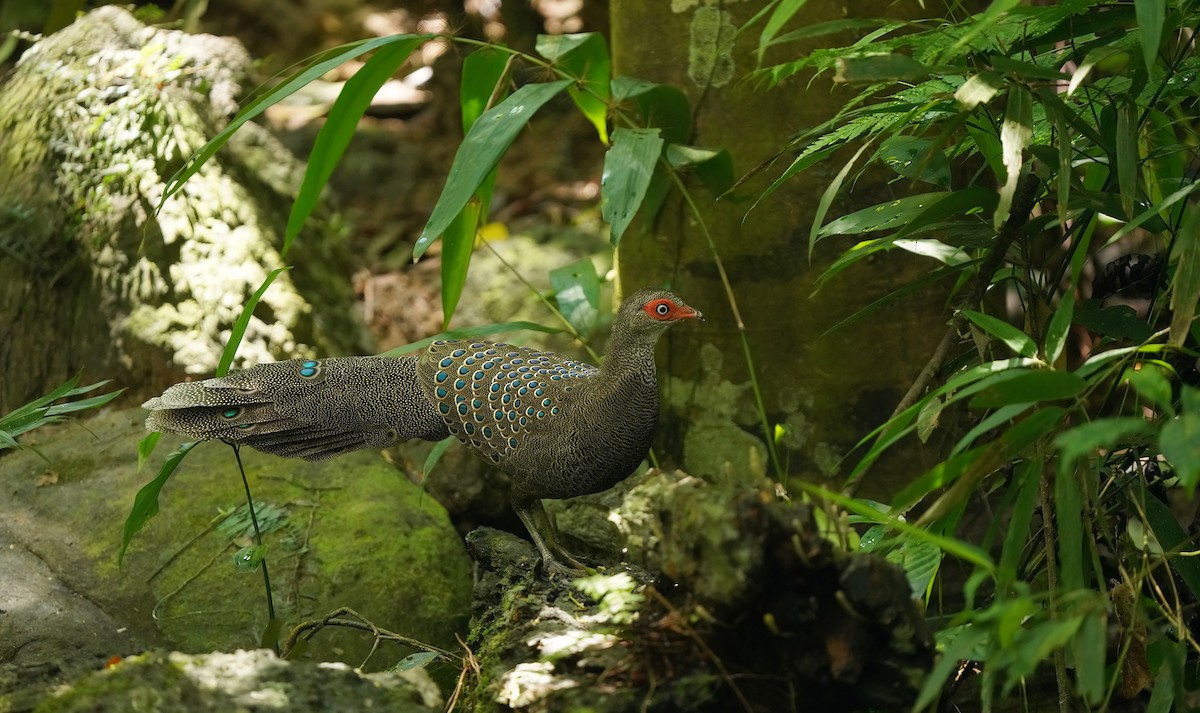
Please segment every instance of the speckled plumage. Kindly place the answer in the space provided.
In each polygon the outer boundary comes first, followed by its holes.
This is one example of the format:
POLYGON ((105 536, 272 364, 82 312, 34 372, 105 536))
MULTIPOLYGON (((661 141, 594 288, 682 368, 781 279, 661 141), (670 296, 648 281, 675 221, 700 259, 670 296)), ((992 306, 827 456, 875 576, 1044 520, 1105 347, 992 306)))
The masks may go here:
POLYGON ((177 384, 143 406, 151 411, 146 424, 148 429, 179 433, 189 437, 243 443, 272 454, 321 460, 360 448, 383 448, 411 438, 438 440, 450 434, 513 478, 512 501, 552 572, 565 569, 555 557, 579 564, 559 546, 539 500, 565 498, 603 491, 633 473, 649 449, 659 409, 653 350, 658 337, 673 323, 702 316, 673 295, 661 290, 641 290, 624 301, 616 317, 603 366, 599 368, 551 353, 501 343, 449 340, 436 342, 417 358, 350 357, 270 363, 199 382, 177 384))

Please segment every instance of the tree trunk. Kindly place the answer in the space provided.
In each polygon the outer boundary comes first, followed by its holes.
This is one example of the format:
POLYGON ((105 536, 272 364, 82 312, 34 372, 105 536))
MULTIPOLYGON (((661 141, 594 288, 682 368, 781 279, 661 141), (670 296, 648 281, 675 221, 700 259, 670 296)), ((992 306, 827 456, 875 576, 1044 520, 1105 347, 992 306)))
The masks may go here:
MULTIPOLYGON (((757 406, 738 323, 713 253, 687 204, 674 195, 654 219, 629 233, 619 248, 620 279, 625 289, 666 282, 711 318, 708 324, 668 335, 670 355, 665 377, 667 424, 689 424, 665 435, 659 452, 680 457, 689 473, 714 475, 726 468, 758 468, 769 459, 763 441, 766 430, 777 439, 780 469, 810 481, 844 477, 856 458, 850 452, 859 439, 888 417, 942 334, 943 295, 928 290, 822 338, 831 326, 883 295, 909 282, 924 266, 890 252, 852 268, 813 293, 816 278, 850 239, 823 241, 809 260, 809 231, 820 196, 849 156, 837 156, 799 174, 751 211, 751 206, 795 155, 788 151, 770 168, 719 202, 695 180, 687 181, 712 238, 736 300, 765 411, 765 422, 757 406)), ((829 77, 797 76, 770 90, 746 74, 754 68, 760 22, 734 39, 734 32, 766 4, 761 0, 739 3, 639 2, 613 0, 612 35, 615 73, 681 87, 693 103, 693 144, 729 150, 739 177, 786 146, 791 135, 829 119, 851 92, 832 85, 829 77)), ((830 207, 830 217, 893 198, 908 184, 886 185, 885 177, 866 175, 855 184, 854 206, 840 198, 830 207)), ((909 475, 933 461, 914 449, 891 460, 885 477, 868 481, 866 492, 894 492, 909 475)), ((809 2, 797 19, 814 23, 845 17, 843 3, 809 2)), ((887 2, 851 6, 850 16, 875 17, 892 14, 887 2)), ((766 64, 797 57, 801 49, 795 43, 767 53, 766 64)))

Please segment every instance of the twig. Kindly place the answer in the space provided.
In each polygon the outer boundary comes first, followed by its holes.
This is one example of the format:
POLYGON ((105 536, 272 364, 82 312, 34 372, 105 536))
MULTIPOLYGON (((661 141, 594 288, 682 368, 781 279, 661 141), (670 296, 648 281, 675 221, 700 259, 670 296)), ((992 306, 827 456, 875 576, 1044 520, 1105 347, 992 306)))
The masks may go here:
POLYGON ((383 640, 394 641, 416 649, 438 654, 448 659, 458 659, 457 655, 448 651, 376 626, 350 608, 343 607, 334 611, 323 619, 306 621, 299 624, 292 630, 284 644, 282 657, 287 658, 302 636, 306 642, 327 626, 332 626, 356 629, 370 632, 376 637, 376 641, 383 640), (344 616, 356 617, 354 619, 338 618, 344 616))

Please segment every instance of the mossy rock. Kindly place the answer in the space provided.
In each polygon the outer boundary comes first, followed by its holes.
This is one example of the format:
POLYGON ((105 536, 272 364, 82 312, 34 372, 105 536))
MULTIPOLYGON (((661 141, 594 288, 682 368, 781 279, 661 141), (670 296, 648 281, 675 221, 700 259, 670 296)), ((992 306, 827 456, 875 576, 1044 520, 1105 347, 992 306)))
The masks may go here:
MULTIPOLYGON (((137 470, 136 443, 143 435, 143 411, 137 409, 107 414, 80 424, 39 430, 25 440, 37 449, 0 458, 0 488, 9 495, 0 506, 0 516, 20 526, 20 543, 45 561, 70 590, 84 593, 146 645, 165 645, 190 653, 258 646, 268 622, 261 569, 239 572, 234 554, 253 542, 244 523, 230 532, 228 515, 244 505, 244 490, 232 450, 220 443, 203 443, 192 451, 162 490, 157 514, 134 538, 119 568, 122 527, 139 488, 154 477, 167 454, 179 444, 166 437, 141 471, 137 470)), ((245 450, 241 454, 264 536, 275 607, 283 636, 301 620, 318 619, 344 606, 378 626, 425 643, 453 648, 455 633, 464 631, 471 597, 471 563, 443 508, 374 452, 363 452, 320 463, 281 459, 245 450)), ((327 628, 314 637, 305 655, 314 659, 343 661, 357 667, 366 660, 374 642, 369 632, 327 628)), ((366 668, 387 668, 412 652, 406 647, 382 643, 366 668)))

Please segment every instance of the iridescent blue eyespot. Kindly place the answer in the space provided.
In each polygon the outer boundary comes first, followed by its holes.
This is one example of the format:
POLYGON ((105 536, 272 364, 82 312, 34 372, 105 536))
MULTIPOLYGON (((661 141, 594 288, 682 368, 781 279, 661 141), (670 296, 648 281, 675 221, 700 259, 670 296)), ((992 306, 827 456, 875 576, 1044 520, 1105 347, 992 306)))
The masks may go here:
POLYGON ((246 423, 244 424, 238 424, 236 427, 243 430, 250 429, 255 424, 246 423))
POLYGON ((510 437, 508 441, 510 448, 516 448, 518 444, 518 440, 514 437, 510 437))
POLYGON ((466 415, 468 411, 468 406, 464 403, 460 403, 458 407, 458 411, 460 415, 466 415))
POLYGON ((552 415, 557 415, 560 411, 559 407, 554 407, 550 410, 552 415))
POLYGON ((449 375, 445 372, 438 372, 435 377, 435 380, 439 383, 445 382, 449 375))
POLYGON ((495 349, 487 349, 485 353, 486 355, 493 356, 497 353, 495 349))
POLYGON ((222 416, 227 419, 232 419, 237 417, 241 413, 242 409, 238 408, 231 408, 226 410, 222 414, 222 416))
POLYGON ((494 420, 498 421, 503 419, 504 415, 502 411, 498 410, 494 412, 494 420))
POLYGON ((516 420, 517 416, 516 412, 514 411, 510 411, 507 417, 508 421, 512 422, 516 420))
POLYGON ((494 366, 494 362, 492 361, 488 361, 484 362, 483 367, 485 370, 489 370, 494 366))
POLYGON ((528 407, 525 412, 527 416, 533 416, 535 412, 535 408, 533 407, 528 407))
POLYGON ((455 358, 461 357, 467 352, 462 349, 458 349, 453 351, 451 356, 455 358))
POLYGON ((512 364, 518 365, 523 363, 523 360, 517 358, 512 360, 512 364))
POLYGON ((512 371, 508 373, 508 376, 513 379, 518 379, 519 375, 516 371, 512 371))
POLYGON ((527 418, 522 416, 519 420, 519 425, 524 426, 528 424, 527 418))
POLYGON ((472 400, 472 408, 478 409, 482 407, 483 403, 480 399, 476 398, 472 400))
POLYGON ((466 383, 463 379, 459 379, 455 381, 455 389, 462 389, 466 387, 466 383))
POLYGON ((469 371, 469 369, 465 366, 461 366, 458 370, 458 374, 461 375, 466 375, 469 371))
POLYGON ((473 434, 475 429, 473 424, 469 423, 465 423, 463 426, 464 431, 469 435, 473 434))
POLYGON ((541 404, 545 407, 549 407, 551 404, 551 400, 548 398, 542 400, 541 404))
POLYGON ((473 377, 476 381, 482 380, 484 376, 484 372, 482 371, 476 371, 473 377))
POLYGON ((498 392, 500 389, 500 384, 496 383, 492 383, 490 387, 490 390, 494 393, 498 392))
POLYGON ((508 352, 507 354, 506 352, 506 357, 511 358, 519 357, 520 356, 519 352, 508 352))
POLYGON ((307 367, 315 367, 319 365, 319 362, 315 360, 307 360, 302 363, 302 366, 307 367))
POLYGON ((553 375, 552 377, 551 375, 551 380, 556 381, 560 381, 561 379, 561 377, 557 375, 553 375))
POLYGON ((474 413, 474 418, 476 422, 482 423, 484 419, 483 415, 480 413, 474 413))
POLYGON ((512 398, 511 394, 504 394, 501 399, 502 403, 506 404, 510 403, 512 398))
POLYGON ((538 410, 537 414, 537 418, 540 419, 544 418, 546 412, 538 410))
MULTIPOLYGON (((535 392, 534 392, 536 396, 543 396, 545 392, 543 388, 537 388, 535 392)), ((529 385, 532 386, 536 386, 536 382, 532 384, 529 385)))
POLYGON ((308 367, 304 367, 299 372, 301 376, 306 377, 310 377, 314 376, 317 372, 316 368, 308 367))
POLYGON ((485 425, 482 429, 482 435, 489 440, 492 436, 492 429, 485 425))
POLYGON ((448 390, 440 386, 436 388, 436 393, 439 398, 445 398, 448 394, 448 390))
POLYGON ((476 358, 474 357, 468 357, 464 362, 464 364, 468 365, 472 365, 476 362, 476 358))
POLYGON ((439 404, 439 409, 442 414, 449 414, 450 409, 449 405, 445 403, 439 404))
POLYGON ((489 457, 493 462, 498 463, 499 463, 501 459, 500 455, 496 453, 493 453, 489 455, 489 457))
POLYGON ((454 361, 448 357, 442 360, 439 364, 441 367, 446 368, 450 367, 454 361))
POLYGON ((518 391, 519 396, 520 395, 525 395, 529 392, 527 387, 521 387, 518 391))
MULTIPOLYGON (((526 366, 522 366, 517 369, 518 372, 524 373, 530 371, 530 367, 526 366)), ((514 360, 514 364, 519 362, 521 360, 514 360)))

